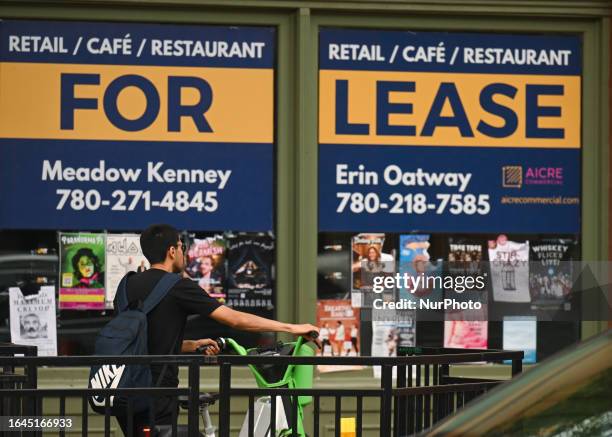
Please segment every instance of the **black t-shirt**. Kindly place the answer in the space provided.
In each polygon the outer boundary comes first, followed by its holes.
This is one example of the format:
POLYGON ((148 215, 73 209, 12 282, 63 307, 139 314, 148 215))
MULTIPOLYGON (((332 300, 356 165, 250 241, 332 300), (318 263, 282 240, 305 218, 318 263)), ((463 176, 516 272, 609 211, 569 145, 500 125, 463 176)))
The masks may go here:
MULTIPOLYGON (((166 296, 148 315, 148 350, 150 355, 164 355, 180 353, 187 316, 193 314, 197 314, 207 317, 222 304, 210 296, 192 280, 183 278, 174 286, 166 296)), ((140 300, 144 301, 166 272, 158 269, 150 269, 143 272, 132 275, 128 281, 127 286, 128 302, 140 300)), ((160 386, 165 387, 178 387, 178 365, 168 365, 160 386)), ((164 365, 151 366, 154 386, 155 385, 164 365)), ((113 306, 117 309, 117 297, 113 306)), ((202 333, 202 338, 206 338, 206 333, 202 333)))

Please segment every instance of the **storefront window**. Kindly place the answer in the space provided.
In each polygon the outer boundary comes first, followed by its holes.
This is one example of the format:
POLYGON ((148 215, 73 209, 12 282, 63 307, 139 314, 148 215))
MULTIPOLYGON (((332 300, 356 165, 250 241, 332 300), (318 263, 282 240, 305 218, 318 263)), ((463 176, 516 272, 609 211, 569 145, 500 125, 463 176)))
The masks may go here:
MULTIPOLYGON (((9 307, 24 312, 53 308, 38 316, 46 326, 57 323, 52 310, 57 306, 58 350, 60 354, 92 353, 94 335, 109 318, 117 285, 126 271, 150 268, 141 252, 137 233, 153 223, 169 223, 185 234, 184 243, 190 245, 188 272, 203 290, 232 307, 271 317, 276 306, 274 266, 276 252, 275 229, 275 142, 274 137, 276 38, 273 27, 138 24, 134 23, 68 22, 5 20, 0 25, 1 44, 0 113, 0 186, 9 187, 0 198, 1 262, 3 311, 0 330, 1 339, 24 344, 28 339, 23 327, 9 316, 9 307), (42 285, 54 288, 50 296, 34 297, 42 285), (11 268, 12 259, 28 263, 29 267, 11 268)), ((188 324, 187 337, 213 337, 227 332, 194 320, 188 324)), ((246 341, 254 344, 258 337, 251 336, 246 341)))
POLYGON ((581 227, 581 40, 574 36, 426 32, 321 28, 319 32, 319 212, 318 301, 342 300, 360 312, 361 353, 386 354, 391 350, 382 346, 390 341, 406 346, 415 345, 473 348, 525 348, 527 363, 541 359, 579 338, 579 318, 552 323, 552 313, 580 314, 580 299, 572 294, 572 285, 578 274, 572 263, 580 259, 581 227), (557 330, 565 331, 562 345, 557 330))

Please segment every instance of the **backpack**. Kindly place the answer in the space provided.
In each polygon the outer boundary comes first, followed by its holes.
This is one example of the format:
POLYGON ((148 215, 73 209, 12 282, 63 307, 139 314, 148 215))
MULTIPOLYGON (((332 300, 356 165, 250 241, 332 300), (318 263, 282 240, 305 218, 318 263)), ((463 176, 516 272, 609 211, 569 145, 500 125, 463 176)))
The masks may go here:
MULTIPOLYGON (((104 326, 96 338, 94 355, 129 356, 148 355, 147 314, 155 308, 181 278, 176 274, 166 273, 143 302, 139 302, 138 308, 133 308, 128 301, 127 292, 127 281, 134 272, 129 272, 121 281, 117 289, 118 315, 104 326)), ((128 365, 103 364, 91 366, 88 388, 105 389, 151 387, 153 382, 149 365, 142 365, 138 364, 128 365)), ((132 401, 134 414, 148 410, 152 399, 144 395, 118 396, 109 396, 109 407, 112 415, 126 415, 128 400, 132 401)), ((105 414, 106 406, 105 396, 89 396, 89 404, 94 411, 101 414, 105 414)))

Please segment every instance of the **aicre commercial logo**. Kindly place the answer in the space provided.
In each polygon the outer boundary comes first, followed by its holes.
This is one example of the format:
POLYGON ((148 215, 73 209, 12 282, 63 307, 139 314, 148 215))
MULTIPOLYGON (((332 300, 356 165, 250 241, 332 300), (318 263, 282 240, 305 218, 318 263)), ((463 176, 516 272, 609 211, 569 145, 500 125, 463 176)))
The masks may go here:
POLYGON ((563 167, 528 167, 524 174, 524 181, 525 185, 563 185, 563 167))
POLYGON ((511 166, 504 166, 502 169, 502 186, 506 188, 520 188, 524 185, 563 185, 564 178, 562 167, 533 167, 511 166))

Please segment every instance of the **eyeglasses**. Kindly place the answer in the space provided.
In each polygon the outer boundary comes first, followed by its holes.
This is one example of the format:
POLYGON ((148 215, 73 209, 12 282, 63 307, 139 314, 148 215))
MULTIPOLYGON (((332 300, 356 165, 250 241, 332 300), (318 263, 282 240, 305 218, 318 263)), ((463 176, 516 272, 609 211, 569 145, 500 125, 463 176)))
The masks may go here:
POLYGON ((188 247, 187 244, 184 239, 180 238, 176 246, 178 250, 179 248, 183 250, 183 252, 186 252, 188 247))

